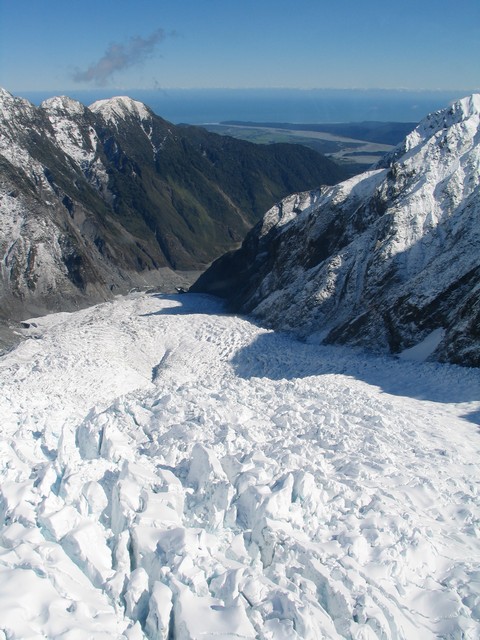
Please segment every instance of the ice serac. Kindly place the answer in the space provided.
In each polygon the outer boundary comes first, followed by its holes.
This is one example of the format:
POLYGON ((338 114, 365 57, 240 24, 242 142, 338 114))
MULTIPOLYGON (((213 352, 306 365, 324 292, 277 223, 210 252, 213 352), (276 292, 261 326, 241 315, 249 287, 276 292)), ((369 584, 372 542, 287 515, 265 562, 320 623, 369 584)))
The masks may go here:
POLYGON ((194 286, 194 290, 211 292, 229 297, 232 306, 254 314, 270 326, 293 331, 312 341, 328 343, 347 343, 418 359, 422 357, 480 367, 480 95, 473 95, 425 118, 407 138, 373 170, 332 187, 289 197, 273 208, 247 237, 241 249, 218 260, 194 286))
POLYGON ((480 613, 480 499, 478 488, 480 469, 480 369, 367 356, 346 348, 306 344, 227 312, 217 298, 197 295, 166 296, 134 293, 73 313, 52 314, 34 319, 24 331, 26 340, 0 359, 0 639, 225 640, 478 640, 480 613))

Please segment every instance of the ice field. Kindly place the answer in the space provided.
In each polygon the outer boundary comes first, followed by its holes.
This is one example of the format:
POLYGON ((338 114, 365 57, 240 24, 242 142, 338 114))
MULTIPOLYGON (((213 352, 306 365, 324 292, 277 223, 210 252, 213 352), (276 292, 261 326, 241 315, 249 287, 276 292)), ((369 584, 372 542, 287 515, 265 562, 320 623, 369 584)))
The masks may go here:
POLYGON ((28 338, 0 359, 0 639, 62 638, 66 640, 89 639, 241 640, 398 639, 480 639, 480 370, 376 357, 345 349, 306 344, 262 328, 245 318, 226 314, 216 299, 198 295, 163 296, 136 293, 89 309, 34 319, 24 333, 28 338))

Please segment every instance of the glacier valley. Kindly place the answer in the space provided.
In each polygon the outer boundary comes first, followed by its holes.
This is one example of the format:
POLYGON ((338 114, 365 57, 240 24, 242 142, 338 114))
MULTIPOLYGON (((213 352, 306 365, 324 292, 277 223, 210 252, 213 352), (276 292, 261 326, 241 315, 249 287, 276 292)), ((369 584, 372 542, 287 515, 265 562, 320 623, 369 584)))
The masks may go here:
POLYGON ((258 326, 250 318, 228 314, 217 299, 204 295, 151 295, 134 293, 82 311, 50 315, 25 322, 24 341, 0 358, 0 640, 51 638, 66 639, 265 640, 373 639, 431 640, 435 638, 476 640, 480 637, 480 462, 480 370, 366 354, 351 348, 308 344, 258 326))

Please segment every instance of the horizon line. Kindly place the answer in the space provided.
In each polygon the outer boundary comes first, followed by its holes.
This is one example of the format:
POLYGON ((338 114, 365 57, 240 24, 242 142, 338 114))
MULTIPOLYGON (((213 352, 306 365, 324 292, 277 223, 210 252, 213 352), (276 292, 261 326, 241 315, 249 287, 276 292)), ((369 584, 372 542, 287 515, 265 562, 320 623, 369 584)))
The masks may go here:
POLYGON ((118 91, 129 91, 136 92, 143 91, 156 92, 160 93, 170 91, 273 91, 311 92, 320 91, 336 91, 341 92, 346 91, 359 92, 387 92, 410 93, 430 93, 453 92, 480 92, 480 87, 458 88, 415 88, 397 87, 393 88, 375 87, 364 88, 360 87, 275 87, 222 87, 152 87, 148 88, 130 87, 105 87, 75 88, 71 87, 62 89, 57 88, 53 89, 15 89, 11 90, 5 89, 11 93, 30 93, 61 92, 68 91, 73 93, 88 92, 103 92, 108 93, 118 91))

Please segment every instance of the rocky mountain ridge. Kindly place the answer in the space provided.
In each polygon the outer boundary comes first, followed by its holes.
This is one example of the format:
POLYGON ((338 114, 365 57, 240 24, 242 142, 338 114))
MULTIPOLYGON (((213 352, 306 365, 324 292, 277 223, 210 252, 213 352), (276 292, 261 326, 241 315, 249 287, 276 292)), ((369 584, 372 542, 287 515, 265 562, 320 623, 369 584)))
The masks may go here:
POLYGON ((201 270, 217 256, 239 242, 268 206, 300 185, 339 181, 342 174, 335 164, 303 148, 290 145, 267 148, 224 138, 190 127, 177 127, 155 115, 148 107, 125 96, 97 102, 89 108, 65 96, 48 99, 37 107, 0 89, 0 298, 3 317, 17 317, 54 310, 64 310, 104 299, 135 286, 164 285, 166 278, 175 279, 174 271, 201 270))
POLYGON ((335 186, 289 196, 271 209, 246 238, 240 250, 218 259, 191 289, 226 296, 232 308, 252 313, 268 326, 293 331, 309 341, 355 345, 414 358, 444 360, 464 365, 480 367, 480 95, 473 95, 429 116, 376 168, 335 186))

